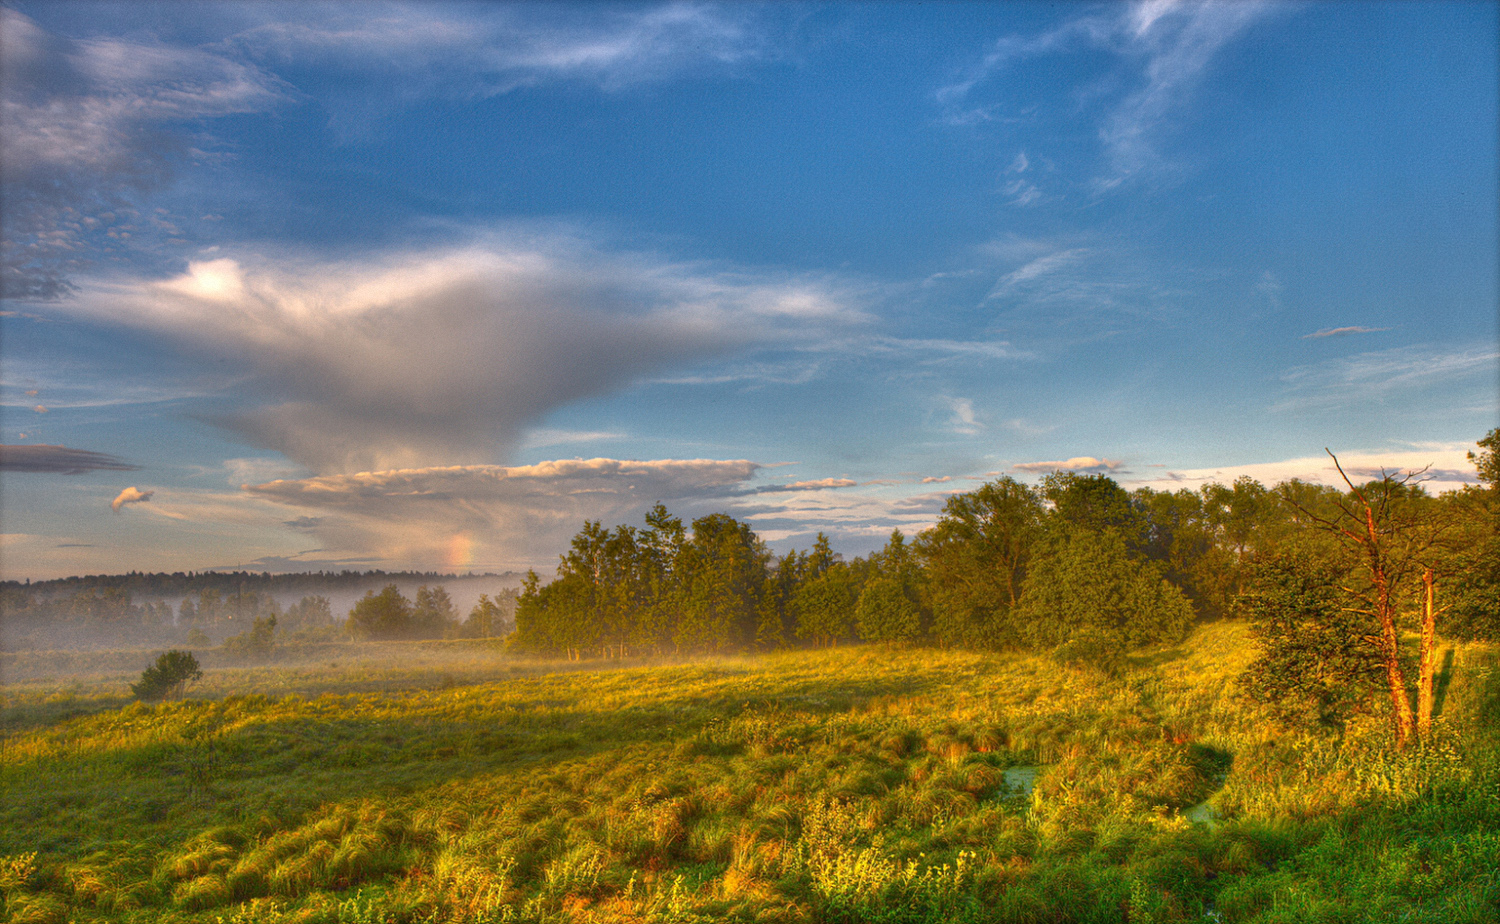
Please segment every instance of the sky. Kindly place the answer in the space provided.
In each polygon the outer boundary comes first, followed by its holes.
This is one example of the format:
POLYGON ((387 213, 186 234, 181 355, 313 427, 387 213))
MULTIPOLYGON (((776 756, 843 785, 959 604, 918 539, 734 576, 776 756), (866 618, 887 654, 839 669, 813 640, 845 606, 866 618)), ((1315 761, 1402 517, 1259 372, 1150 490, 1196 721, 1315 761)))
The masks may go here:
POLYGON ((1427 467, 1432 491, 1474 481, 1466 452, 1500 421, 1499 5, 1492 3, 666 3, 96 3, 73 1, 0 6, 0 153, 4 262, 0 285, 0 577, 17 580, 136 570, 549 570, 586 519, 637 525, 657 501, 686 519, 722 510, 747 521, 778 551, 809 547, 820 530, 847 556, 932 525, 948 497, 1004 475, 1032 483, 1054 470, 1107 474, 1127 488, 1188 489, 1236 478, 1335 480, 1328 449, 1358 478, 1427 467))

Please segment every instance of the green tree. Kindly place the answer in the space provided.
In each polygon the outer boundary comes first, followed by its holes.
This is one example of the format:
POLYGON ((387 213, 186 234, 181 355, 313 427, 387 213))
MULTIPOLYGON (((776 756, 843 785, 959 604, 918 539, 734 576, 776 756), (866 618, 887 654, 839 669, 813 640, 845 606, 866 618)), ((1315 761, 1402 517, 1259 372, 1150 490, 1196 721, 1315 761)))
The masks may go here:
POLYGON ((676 627, 675 640, 680 649, 718 651, 743 647, 753 640, 770 554, 748 525, 720 512, 699 518, 692 523, 692 536, 679 557, 680 589, 680 616, 676 627))
POLYGON ((1008 477, 1003 477, 971 492, 950 496, 937 523, 918 537, 913 548, 923 567, 934 620, 933 630, 940 644, 1003 647, 1021 643, 1021 633, 1011 614, 1019 600, 1030 554, 1041 533, 1044 510, 1039 492, 1008 477))
POLYGON ((1494 428, 1483 438, 1476 442, 1481 451, 1477 455, 1472 451, 1467 454, 1468 460, 1476 466, 1479 479, 1492 490, 1500 490, 1500 428, 1494 428))
POLYGON ((892 643, 912 643, 922 640, 927 634, 928 613, 922 601, 922 576, 912 547, 899 530, 894 530, 885 548, 871 557, 874 573, 861 589, 855 609, 855 616, 859 637, 865 640, 892 643))
POLYGON ((202 677, 203 673, 196 658, 189 652, 174 649, 161 654, 154 664, 145 669, 138 683, 131 684, 132 693, 140 700, 149 701, 168 699, 179 699, 185 696, 188 686, 202 677))
POLYGON ((378 593, 372 590, 367 592, 352 608, 348 618, 348 629, 357 638, 374 639, 396 639, 408 637, 412 628, 412 603, 402 595, 395 584, 389 584, 378 593))
POLYGON ((1124 538, 1112 529, 1099 532, 1064 531, 1038 552, 1028 573, 1019 607, 1024 634, 1035 648, 1054 649, 1072 642, 1081 649, 1120 652, 1150 644, 1175 642, 1184 637, 1194 618, 1190 603, 1178 588, 1163 577, 1155 565, 1131 554, 1124 538))
POLYGON ((1131 496, 1112 479, 1102 474, 1083 475, 1073 472, 1055 472, 1043 478, 1042 494, 1053 506, 1051 517, 1055 522, 1074 531, 1095 532, 1113 531, 1123 539, 1131 553, 1142 551, 1147 542, 1145 517, 1135 505, 1131 496))
POLYGON ((1346 604, 1369 616, 1377 630, 1369 637, 1380 657, 1391 707, 1392 732, 1398 746, 1404 746, 1416 732, 1425 735, 1430 724, 1434 670, 1434 610, 1428 607, 1422 627, 1418 690, 1420 716, 1413 712, 1406 668, 1401 655, 1401 611, 1422 599, 1417 584, 1433 581, 1432 566, 1452 524, 1418 483, 1421 472, 1384 473, 1380 479, 1355 487, 1332 452, 1328 452, 1349 491, 1318 494, 1311 502, 1305 495, 1288 490, 1282 495, 1304 525, 1325 535, 1337 548, 1341 588, 1346 595, 1346 604))
POLYGON ((464 633, 467 637, 480 638, 491 638, 503 620, 503 613, 499 605, 486 594, 481 594, 464 624, 464 633))
POLYGON ((288 607, 281 621, 282 627, 286 630, 310 629, 330 626, 334 623, 330 601, 325 597, 317 595, 309 595, 303 597, 298 603, 288 607))
POLYGON ((1339 570, 1316 550, 1304 546, 1274 553, 1255 562, 1248 570, 1245 588, 1236 600, 1239 613, 1250 620, 1261 651, 1241 679, 1244 687, 1253 697, 1274 706, 1284 717, 1338 726, 1380 685, 1383 667, 1378 649, 1367 641, 1378 630, 1369 615, 1346 607, 1339 570))
POLYGON ((451 633, 457 628, 458 618, 457 610, 445 588, 439 585, 430 588, 425 585, 418 588, 412 609, 407 634, 415 638, 439 638, 451 633))
POLYGON ((793 594, 792 610, 796 617, 798 637, 820 646, 831 646, 854 637, 854 617, 860 589, 853 569, 846 562, 834 562, 820 573, 801 584, 793 594))
POLYGON ((225 640, 223 647, 227 653, 246 659, 263 661, 271 658, 275 650, 275 639, 277 627, 277 616, 271 615, 256 618, 249 629, 238 635, 225 640))

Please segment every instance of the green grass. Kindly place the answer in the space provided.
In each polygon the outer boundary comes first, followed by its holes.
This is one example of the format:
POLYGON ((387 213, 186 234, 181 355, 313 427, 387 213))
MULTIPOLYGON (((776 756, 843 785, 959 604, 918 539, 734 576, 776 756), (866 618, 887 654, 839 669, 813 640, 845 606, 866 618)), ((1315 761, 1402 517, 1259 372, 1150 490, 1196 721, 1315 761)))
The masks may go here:
POLYGON ((1203 626, 1182 646, 1141 656, 1117 677, 1063 668, 1041 657, 867 647, 595 670, 512 660, 486 645, 352 645, 268 668, 212 668, 188 700, 147 707, 125 699, 127 674, 108 661, 75 679, 38 670, 8 687, 0 782, 0 883, 10 921, 388 922, 543 921, 1500 921, 1500 677, 1492 647, 1459 647, 1434 742, 1402 753, 1390 750, 1383 715, 1360 716, 1337 737, 1284 728, 1235 696, 1234 679, 1251 653, 1241 625, 1203 626), (1030 794, 1006 783, 1007 768, 1039 766, 1030 794))

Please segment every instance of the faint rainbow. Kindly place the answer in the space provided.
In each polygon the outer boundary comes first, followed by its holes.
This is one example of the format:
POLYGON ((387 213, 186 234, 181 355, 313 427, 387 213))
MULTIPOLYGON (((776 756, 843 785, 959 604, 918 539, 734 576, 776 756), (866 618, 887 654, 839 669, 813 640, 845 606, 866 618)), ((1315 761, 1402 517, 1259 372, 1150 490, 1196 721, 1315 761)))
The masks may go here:
POLYGON ((448 544, 446 563, 448 569, 455 572, 461 569, 467 569, 473 562, 474 542, 468 533, 458 533, 453 535, 448 544))

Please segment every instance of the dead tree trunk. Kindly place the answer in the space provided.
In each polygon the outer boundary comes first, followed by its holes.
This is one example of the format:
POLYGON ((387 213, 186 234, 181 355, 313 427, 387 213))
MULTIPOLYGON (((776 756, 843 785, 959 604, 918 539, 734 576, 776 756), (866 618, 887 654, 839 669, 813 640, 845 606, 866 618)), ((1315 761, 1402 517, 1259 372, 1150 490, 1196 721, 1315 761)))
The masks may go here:
POLYGON ((1434 605, 1434 591, 1435 579, 1433 569, 1429 567, 1424 569, 1422 577, 1424 586, 1423 619, 1421 630, 1420 669, 1418 692, 1417 734, 1421 740, 1426 741, 1430 738, 1434 706, 1435 644, 1435 631, 1436 611, 1434 605))

